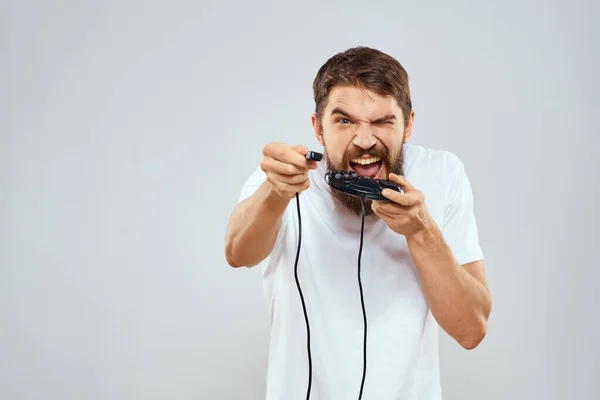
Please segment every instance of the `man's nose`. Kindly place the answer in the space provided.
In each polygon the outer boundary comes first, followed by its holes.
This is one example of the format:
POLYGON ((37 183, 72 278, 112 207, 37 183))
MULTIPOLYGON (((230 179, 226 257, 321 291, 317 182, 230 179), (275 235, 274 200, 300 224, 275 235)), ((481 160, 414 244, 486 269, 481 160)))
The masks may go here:
POLYGON ((376 145, 376 140, 372 132, 370 124, 360 124, 356 131, 356 135, 353 142, 354 145, 363 149, 367 150, 376 145))

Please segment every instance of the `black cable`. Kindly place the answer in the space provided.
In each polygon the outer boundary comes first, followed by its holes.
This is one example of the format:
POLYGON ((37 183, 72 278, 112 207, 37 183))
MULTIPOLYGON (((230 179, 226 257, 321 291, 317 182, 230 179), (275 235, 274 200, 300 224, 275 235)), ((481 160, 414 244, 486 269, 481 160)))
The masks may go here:
POLYGON ((361 231, 360 244, 359 248, 358 261, 358 280, 363 316, 364 327, 363 348, 363 372, 359 395, 359 400, 362 398, 363 391, 366 374, 367 353, 366 349, 367 341, 367 321, 363 293, 361 277, 361 258, 362 252, 364 231, 365 209, 364 199, 361 199, 362 212, 361 231))
POLYGON ((310 343, 310 331, 309 322, 308 318, 304 299, 298 278, 297 268, 301 244, 302 229, 301 220, 300 207, 299 196, 296 192, 296 197, 298 216, 299 229, 298 246, 296 257, 294 270, 296 283, 301 300, 305 319, 306 323, 307 333, 307 347, 309 370, 308 385, 306 399, 308 400, 310 396, 312 381, 312 361, 310 343))
MULTIPOLYGON (((307 349, 309 369, 308 384, 306 399, 308 400, 310 397, 312 382, 312 361, 310 343, 310 328, 303 294, 300 285, 298 277, 298 263, 301 245, 302 231, 299 196, 296 192, 296 198, 298 217, 299 230, 298 245, 294 269, 295 279, 301 301, 307 329, 307 349)), ((367 352, 366 348, 367 344, 367 320, 363 292, 361 277, 361 260, 363 244, 365 213, 365 208, 364 199, 361 199, 362 213, 360 243, 358 257, 358 282, 359 286, 364 326, 363 349, 363 371, 359 395, 359 400, 362 398, 366 374, 367 352)))

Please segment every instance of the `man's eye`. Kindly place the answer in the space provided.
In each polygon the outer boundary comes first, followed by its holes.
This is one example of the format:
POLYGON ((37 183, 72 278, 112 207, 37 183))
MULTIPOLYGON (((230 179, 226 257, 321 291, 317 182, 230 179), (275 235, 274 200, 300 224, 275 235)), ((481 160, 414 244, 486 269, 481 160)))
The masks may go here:
POLYGON ((346 124, 351 122, 348 119, 342 118, 337 121, 340 122, 343 124, 346 124))

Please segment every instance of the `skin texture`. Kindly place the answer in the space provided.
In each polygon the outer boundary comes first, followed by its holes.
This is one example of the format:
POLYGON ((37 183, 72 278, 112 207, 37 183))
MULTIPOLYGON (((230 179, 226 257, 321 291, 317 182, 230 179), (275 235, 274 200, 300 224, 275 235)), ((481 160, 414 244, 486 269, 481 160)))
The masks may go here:
MULTIPOLYGON (((382 194, 392 202, 371 202, 371 210, 378 216, 395 232, 405 237, 423 284, 425 295, 431 310, 439 325, 465 349, 474 349, 485 338, 491 307, 491 295, 487 286, 484 261, 460 265, 454 257, 439 228, 427 210, 423 193, 413 186, 402 176, 390 172, 387 167, 383 167, 382 175, 401 185, 406 193, 384 190, 382 194)), ((343 165, 348 153, 384 148, 390 152, 389 159, 393 159, 410 136, 414 122, 414 112, 404 121, 402 111, 393 98, 381 95, 359 87, 343 86, 333 89, 321 116, 312 115, 312 122, 317 140, 325 147, 331 164, 338 169, 349 169, 349 165, 343 165), (344 110, 342 115, 334 110, 344 110)))

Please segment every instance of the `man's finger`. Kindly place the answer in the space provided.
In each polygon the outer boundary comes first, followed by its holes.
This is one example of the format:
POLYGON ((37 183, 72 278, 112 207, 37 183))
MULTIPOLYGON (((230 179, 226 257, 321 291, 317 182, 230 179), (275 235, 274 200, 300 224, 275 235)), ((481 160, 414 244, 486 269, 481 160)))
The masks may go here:
POLYGON ((308 151, 308 150, 305 146, 299 145, 297 145, 293 147, 295 151, 296 151, 303 156, 305 156, 308 151))
POLYGON ((387 215, 387 214, 383 208, 383 204, 384 202, 374 200, 371 204, 371 208, 375 214, 381 217, 382 216, 387 215))
POLYGON ((395 202, 381 201, 372 201, 372 207, 373 211, 380 216, 386 216, 392 218, 397 215, 403 214, 407 210, 395 202))
POLYGON ((294 147, 289 146, 285 144, 279 144, 273 151, 272 157, 281 162, 295 165, 303 171, 308 169, 307 161, 304 155, 305 155, 307 150, 302 146, 299 145, 294 147))
POLYGON ((419 194, 416 192, 411 192, 401 193, 391 189, 385 189, 382 191, 382 195, 391 201, 396 203, 400 205, 409 207, 415 205, 419 200, 419 194))
POLYGON ((288 185, 298 185, 303 183, 308 178, 306 173, 300 174, 288 175, 290 174, 281 174, 276 172, 272 172, 272 179, 279 181, 288 185))
POLYGON ((400 185, 404 190, 405 191, 409 191, 414 189, 414 188, 408 181, 404 176, 399 175, 392 173, 389 174, 389 179, 394 182, 400 185))
POLYGON ((302 174, 306 171, 304 168, 300 168, 295 165, 287 163, 281 162, 274 158, 265 158, 262 162, 262 169, 268 171, 272 171, 275 173, 282 175, 295 175, 302 174))
POLYGON ((309 149, 301 145, 297 145, 292 148, 294 151, 290 152, 288 162, 295 165, 300 168, 304 170, 309 168, 309 160, 307 160, 305 156, 309 149))

